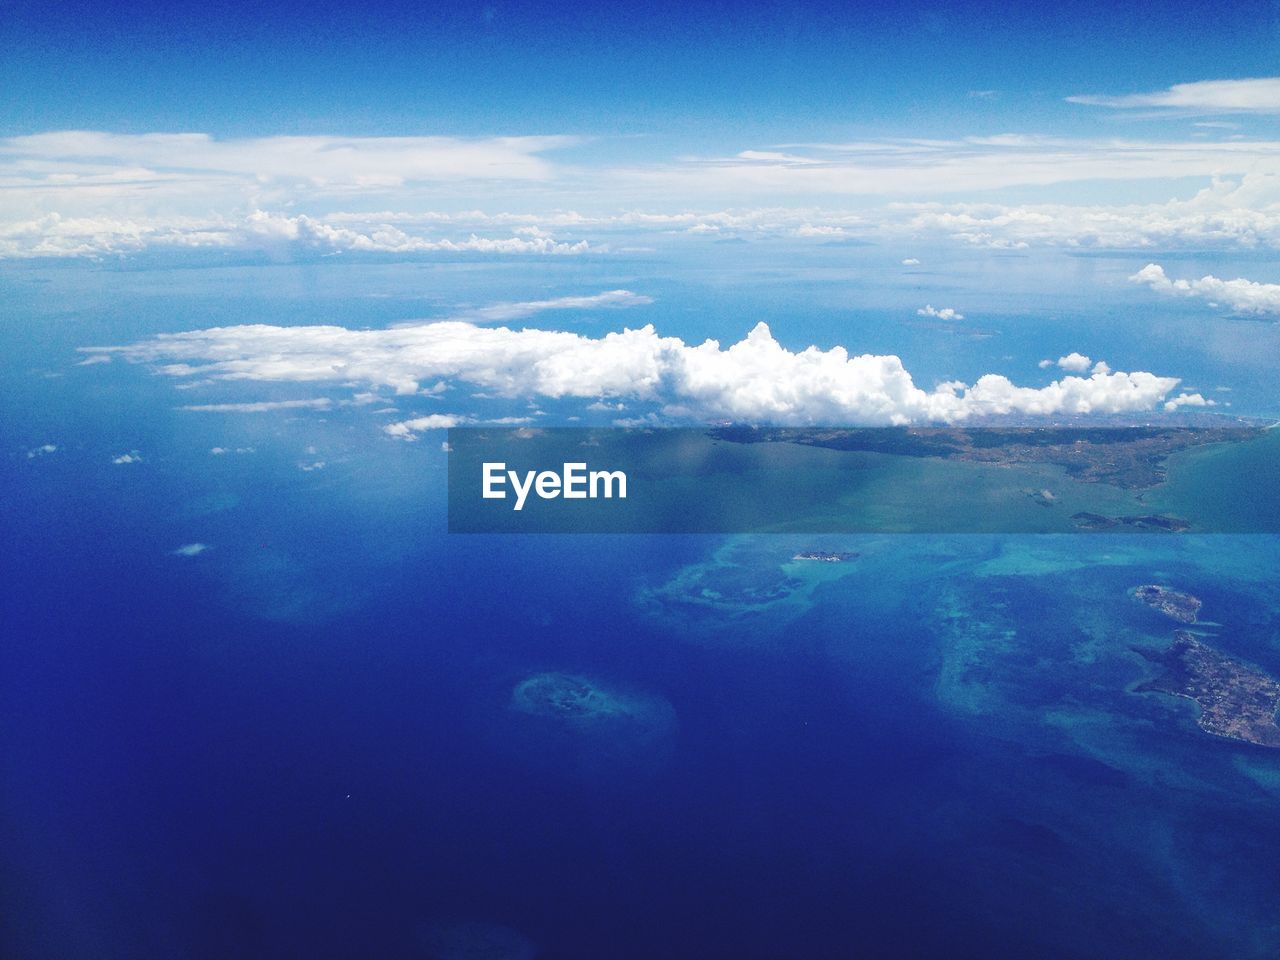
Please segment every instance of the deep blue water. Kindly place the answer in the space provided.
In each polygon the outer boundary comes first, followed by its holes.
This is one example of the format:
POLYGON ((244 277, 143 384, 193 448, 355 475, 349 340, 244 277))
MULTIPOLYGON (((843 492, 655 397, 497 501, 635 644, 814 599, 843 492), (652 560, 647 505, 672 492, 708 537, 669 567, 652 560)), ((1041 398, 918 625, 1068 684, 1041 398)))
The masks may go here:
MULTIPOLYGON (((1160 576, 1189 582, 1223 626, 1222 649, 1280 673, 1272 539, 1055 539, 1046 548, 1083 566, 984 578, 980 565, 1018 546, 997 538, 866 539, 858 573, 823 585, 794 620, 727 616, 721 629, 698 634, 636 600, 690 564, 706 563, 723 540, 691 537, 447 537, 443 532, 443 458, 436 444, 371 443, 357 411, 317 418, 210 418, 177 412, 172 384, 132 367, 71 368, 73 347, 237 319, 314 320, 315 284, 252 286, 237 305, 222 276, 51 270, 9 277, 0 443, 0 717, 0 954, 17 958, 514 957, 492 925, 515 931, 546 960, 653 958, 1040 957, 1275 957, 1280 945, 1273 907, 1280 892, 1280 759, 1202 734, 1186 708, 1125 692, 1142 674, 1127 645, 1160 642, 1170 628, 1122 598, 1125 587, 1160 576), (670 703, 676 723, 653 737, 595 737, 510 709, 513 685, 542 671, 562 671, 670 703), (970 657, 965 691, 987 698, 977 710, 943 682, 958 657, 970 657), (980 643, 965 648, 954 626, 981 620, 980 643), (329 463, 323 471, 298 471, 313 445, 329 463), (256 453, 210 457, 211 445, 252 446, 256 453), (120 467, 110 457, 135 448, 145 461, 120 467), (172 552, 195 541, 211 548, 190 558, 172 552), (28 458, 45 441, 60 450, 28 458)), ((345 323, 397 319, 384 304, 357 315, 352 284, 413 286, 433 270, 323 280, 345 323)), ((738 326, 734 297, 710 319, 688 321, 689 335, 738 326)), ((477 288, 462 272, 439 271, 441 302, 477 288)), ((787 336, 816 337, 823 321, 812 315, 787 336)), ((528 297, 515 277, 491 299, 528 297)), ((1207 354, 1193 360, 1207 376, 1227 361, 1207 354)), ((601 290, 637 279, 594 274, 601 290)))

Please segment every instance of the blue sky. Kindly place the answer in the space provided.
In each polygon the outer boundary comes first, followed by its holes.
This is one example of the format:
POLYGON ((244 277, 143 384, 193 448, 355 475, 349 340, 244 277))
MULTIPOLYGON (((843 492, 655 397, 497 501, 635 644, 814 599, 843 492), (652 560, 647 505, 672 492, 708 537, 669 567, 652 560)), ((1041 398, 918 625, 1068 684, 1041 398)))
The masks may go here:
POLYGON ((743 140, 993 133, 1014 129, 1076 135, 1116 132, 1116 117, 1063 103, 1070 94, 1124 94, 1195 80, 1271 75, 1278 51, 1278 9, 1270 2, 1161 4, 957 4, 859 5, 836 3, 627 3, 587 6, 559 3, 421 3, 127 4, 19 2, 7 3, 0 31, 1 134, 81 127, 127 132, 195 129, 225 137, 291 133, 361 135, 562 133, 659 137, 654 152, 677 146, 735 146, 743 140), (992 90, 990 100, 969 95, 992 90))

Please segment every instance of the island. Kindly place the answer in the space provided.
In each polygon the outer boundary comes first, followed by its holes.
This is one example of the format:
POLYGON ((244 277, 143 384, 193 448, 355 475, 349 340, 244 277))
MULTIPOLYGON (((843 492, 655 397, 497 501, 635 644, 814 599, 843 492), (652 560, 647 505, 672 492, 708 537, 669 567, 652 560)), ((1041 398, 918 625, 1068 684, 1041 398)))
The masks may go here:
POLYGON ((836 552, 814 551, 797 552, 792 558, 793 561, 813 561, 831 563, 845 562, 856 558, 860 555, 855 552, 836 552))
POLYGON ((1160 665, 1164 670, 1159 676, 1136 687, 1135 692, 1157 692, 1194 700, 1200 707, 1199 726, 1208 733, 1265 747, 1280 748, 1280 728, 1276 722, 1276 713, 1280 703, 1280 684, 1259 669, 1228 657, 1186 631, 1178 630, 1171 647, 1162 652, 1136 647, 1134 651, 1150 662, 1160 665))
POLYGON ((1203 601, 1192 595, 1182 593, 1160 585, 1148 584, 1132 588, 1129 592, 1134 599, 1181 623, 1195 623, 1203 601))
POLYGON ((1191 523, 1183 518, 1165 515, 1135 515, 1114 517, 1083 511, 1072 515, 1070 519, 1077 529, 1093 532, 1112 530, 1126 527, 1149 531, 1180 533, 1190 529, 1191 523))

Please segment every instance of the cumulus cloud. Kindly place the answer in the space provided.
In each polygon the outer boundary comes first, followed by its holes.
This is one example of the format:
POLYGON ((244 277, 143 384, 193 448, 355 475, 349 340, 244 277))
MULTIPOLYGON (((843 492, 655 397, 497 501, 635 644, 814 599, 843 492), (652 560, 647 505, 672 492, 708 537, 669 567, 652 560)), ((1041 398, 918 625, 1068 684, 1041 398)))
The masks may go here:
POLYGON ((210 449, 210 455, 216 455, 239 454, 250 454, 255 452, 255 448, 251 447, 243 447, 229 448, 216 446, 210 449))
POLYGON ((911 266, 920 265, 921 261, 918 259, 913 257, 911 258, 902 259, 901 264, 904 266, 911 266))
MULTIPOLYGON (((333 326, 289 327, 253 325, 166 334, 128 346, 89 349, 156 366, 157 371, 177 378, 355 384, 415 395, 424 381, 465 383, 491 396, 525 399, 548 398, 642 402, 669 418, 793 424, 847 424, 870 425, 957 421, 984 415, 1075 415, 1147 411, 1162 403, 1180 381, 1146 372, 1096 372, 1089 377, 1067 376, 1041 388, 1020 387, 998 374, 986 374, 971 384, 950 381, 928 390, 916 385, 898 356, 852 355, 842 346, 791 351, 778 342, 766 324, 758 324, 743 340, 725 347, 713 339, 696 345, 658 334, 651 324, 594 338, 565 331, 484 327, 460 321, 445 321, 379 330, 354 330, 333 326)), ((407 435, 415 429, 407 422, 391 435, 407 435)))
POLYGON ((1184 393, 1170 399, 1163 404, 1166 412, 1174 412, 1183 406, 1198 407, 1208 407, 1217 406, 1216 401, 1204 398, 1200 393, 1184 393))
POLYGON ((1094 95, 1078 95, 1065 98, 1068 102, 1120 109, 1146 108, 1191 113, 1237 113, 1280 114, 1280 77, 1202 81, 1176 84, 1162 91, 1116 96, 1094 95))
POLYGON ((964 319, 964 315, 949 307, 941 308, 935 308, 931 305, 927 305, 917 310, 917 315, 921 316, 937 318, 946 321, 958 321, 964 319))
POLYGON ((28 459, 33 459, 54 453, 59 449, 55 444, 48 443, 28 450, 26 455, 28 459))
POLYGON ((1201 298, 1211 301, 1211 305, 1224 304, 1238 313, 1257 315, 1280 315, 1280 284, 1260 283, 1241 278, 1225 281, 1209 274, 1197 280, 1169 279, 1161 265, 1150 263, 1129 278, 1133 282, 1145 284, 1158 293, 1201 298))
POLYGON ((1077 373, 1083 372, 1089 368, 1092 362, 1090 358, 1077 352, 1073 352, 1069 354, 1061 357, 1055 362, 1058 367, 1066 371, 1077 373))
POLYGON ((127 453, 119 455, 113 458, 111 462, 116 465, 120 465, 138 463, 144 461, 138 450, 134 450, 127 453))
POLYGON ((195 542, 194 543, 184 544, 171 552, 175 555, 185 557, 194 557, 210 549, 209 545, 203 543, 195 542))

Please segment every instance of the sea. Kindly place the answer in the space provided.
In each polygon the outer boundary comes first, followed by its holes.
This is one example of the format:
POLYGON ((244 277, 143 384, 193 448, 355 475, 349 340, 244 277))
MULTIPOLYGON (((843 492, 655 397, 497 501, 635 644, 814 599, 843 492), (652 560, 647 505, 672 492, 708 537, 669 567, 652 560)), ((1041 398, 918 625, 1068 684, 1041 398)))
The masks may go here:
MULTIPOLYGON (((591 334, 643 321, 690 340, 737 339, 762 318, 793 348, 816 342, 900 353, 921 382, 999 369, 1028 381, 1041 358, 1077 349, 1121 367, 1175 371, 1245 416, 1272 417, 1277 374, 1257 359, 1274 328, 1178 305, 1162 315, 1122 284, 1144 258, 954 259, 923 277, 883 279, 902 251, 820 247, 769 275, 770 251, 721 247, 682 257, 535 264, 463 259, 426 262, 3 264, 0 280, 0 955, 17 959, 433 958, 437 960, 842 960, 846 958, 1270 959, 1280 955, 1280 753, 1202 731, 1192 701, 1136 691, 1152 667, 1135 649, 1163 650, 1179 625, 1128 597, 1131 586, 1158 582, 1203 599, 1198 635, 1225 653, 1280 678, 1280 539, 1273 535, 449 535, 442 436, 396 442, 364 408, 237 414, 191 412, 171 379, 125 363, 81 365, 77 347, 130 343, 157 333, 249 322, 384 325, 485 303, 629 288, 656 301, 629 314, 543 316, 532 322, 591 334), (914 327, 914 309, 941 292, 965 307, 980 334, 914 327), (562 693, 531 705, 516 694, 532 678, 562 693), (794 560, 805 549, 857 554, 837 564, 794 560), (1090 301, 1080 292, 1082 272, 1103 292, 1090 301)), ((1170 484, 1173 499, 1219 496, 1203 470, 1170 484)), ((1259 481, 1246 464, 1224 488, 1242 497, 1259 481)))

